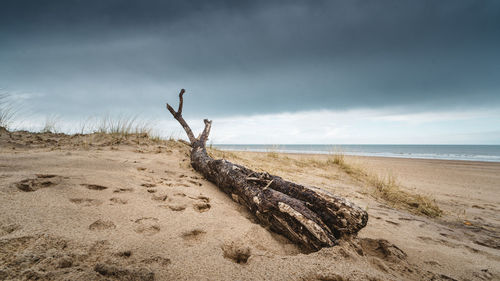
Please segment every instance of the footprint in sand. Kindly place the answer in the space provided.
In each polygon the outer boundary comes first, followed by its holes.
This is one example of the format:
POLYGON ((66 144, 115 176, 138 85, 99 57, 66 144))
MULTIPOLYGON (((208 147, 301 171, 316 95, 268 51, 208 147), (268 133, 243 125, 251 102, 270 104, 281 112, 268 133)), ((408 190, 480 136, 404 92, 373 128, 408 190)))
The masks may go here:
POLYGON ((196 199, 206 203, 209 203, 210 202, 210 198, 209 198, 205 196, 199 196, 194 199, 196 199))
POLYGON ((174 185, 184 187, 189 187, 191 186, 183 182, 178 183, 180 182, 177 183, 174 185))
POLYGON ((111 221, 103 220, 99 219, 91 224, 90 226, 89 224, 89 229, 93 231, 99 231, 103 230, 112 229, 116 228, 116 225, 111 221))
POLYGON ((115 204, 121 204, 123 205, 128 203, 128 201, 127 200, 115 197, 108 199, 115 204))
POLYGON ((193 198, 195 199, 199 201, 199 202, 193 204, 193 208, 197 211, 201 213, 206 212, 210 210, 211 206, 209 203, 210 199, 208 197, 202 196, 198 196, 197 198, 193 198))
POLYGON ((56 175, 46 174, 37 174, 36 173, 35 178, 30 178, 22 180, 21 181, 14 184, 14 186, 18 188, 20 190, 26 192, 32 192, 37 190, 43 188, 54 186, 60 183, 61 179, 61 177, 56 175))
POLYGON ((149 217, 145 217, 135 220, 136 227, 135 227, 134 231, 141 234, 149 236, 157 233, 160 231, 160 227, 158 223, 159 220, 157 218, 149 217))
POLYGON ((160 194, 158 195, 154 195, 150 198, 153 200, 156 201, 166 201, 168 199, 168 195, 164 194, 160 194))
POLYGON ((160 179, 160 183, 163 184, 170 186, 172 186, 172 180, 173 182, 172 178, 167 178, 161 177, 160 179))
MULTIPOLYGON (((186 187, 190 187, 193 185, 201 186, 202 184, 196 181, 190 179, 186 179, 189 177, 186 175, 182 174, 178 176, 179 180, 176 180, 175 183, 176 186, 186 187)), ((190 178, 192 178, 191 176, 190 178)))
POLYGON ((183 211, 186 209, 187 204, 191 204, 194 210, 201 213, 209 211, 211 207, 209 198, 205 196, 200 196, 202 195, 196 197, 188 196, 184 193, 180 192, 177 192, 170 196, 166 194, 153 195, 151 200, 160 201, 167 201, 171 203, 164 205, 159 205, 159 207, 166 208, 176 212, 183 211))
POLYGON ((186 242, 189 244, 193 244, 197 243, 201 241, 203 237, 206 233, 204 230, 198 229, 193 229, 193 230, 186 232, 182 233, 181 236, 184 240, 186 242))
POLYGON ((207 203, 195 203, 194 205, 193 203, 193 208, 197 211, 201 213, 209 211, 209 210, 211 207, 211 205, 207 203))
POLYGON ((118 188, 114 190, 113 193, 122 193, 129 192, 133 192, 134 189, 132 188, 118 188))
POLYGON ((192 180, 188 180, 188 182, 195 185, 202 186, 202 183, 192 180))
POLYGON ((123 258, 127 258, 131 257, 132 253, 132 251, 128 250, 124 250, 126 251, 121 251, 116 253, 116 256, 123 257, 123 258))
POLYGON ((432 266, 441 266, 441 264, 439 262, 431 260, 427 260, 429 261, 425 261, 423 262, 432 266))
POLYGON ((155 257, 144 259, 140 262, 150 265, 148 264, 156 264, 160 266, 169 266, 167 265, 171 264, 171 260, 168 258, 161 257, 159 256, 155 256, 155 257))
POLYGON ((368 256, 375 257, 381 260, 396 263, 398 263, 406 260, 407 254, 402 250, 395 245, 391 243, 384 239, 361 238, 358 243, 360 250, 363 254, 368 256))
POLYGON ((84 206, 97 206, 102 204, 102 201, 97 199, 83 198, 70 198, 69 200, 70 202, 84 206))
POLYGON ((249 261, 248 260, 251 255, 251 249, 241 243, 240 243, 232 241, 231 242, 227 242, 222 245, 221 248, 223 253, 223 257, 227 259, 229 259, 238 264, 245 264, 249 261))
POLYGON ((108 187, 100 185, 94 184, 81 184, 81 186, 83 186, 87 188, 87 189, 94 190, 99 190, 99 191, 103 190, 108 189, 108 187))
POLYGON ((173 211, 177 212, 184 211, 186 209, 186 205, 180 204, 168 204, 166 205, 160 205, 160 207, 165 208, 167 208, 173 211))

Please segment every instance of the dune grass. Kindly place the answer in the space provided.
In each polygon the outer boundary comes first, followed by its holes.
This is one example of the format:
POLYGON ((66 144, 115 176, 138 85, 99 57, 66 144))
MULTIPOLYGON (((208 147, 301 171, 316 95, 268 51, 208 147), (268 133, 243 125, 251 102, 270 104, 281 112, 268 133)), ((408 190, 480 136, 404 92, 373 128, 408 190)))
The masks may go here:
POLYGON ((60 118, 56 115, 49 115, 47 116, 46 116, 44 124, 41 130, 39 131, 42 133, 57 133, 59 132, 59 128, 60 118))
POLYGON ((376 188, 375 194, 382 198, 393 206, 406 208, 414 213, 421 214, 431 217, 437 217, 441 216, 443 212, 438 206, 435 201, 426 196, 418 194, 414 194, 407 191, 402 190, 396 179, 390 175, 386 177, 381 177, 374 175, 368 175, 368 181, 372 186, 376 188))
POLYGON ((13 122, 16 116, 18 111, 11 98, 11 95, 7 93, 0 93, 0 127, 5 127, 3 128, 9 129, 13 122))
POLYGON ((116 139, 126 139, 131 136, 140 136, 149 139, 154 142, 160 142, 165 140, 160 135, 154 128, 151 121, 144 120, 140 119, 136 116, 126 116, 122 115, 114 116, 106 115, 99 118, 89 118, 80 123, 80 127, 78 131, 81 134, 95 134, 108 135, 116 139))
POLYGON ((276 159, 279 158, 279 145, 273 145, 271 148, 267 149, 267 155, 268 157, 276 159))
MULTIPOLYGON (((79 127, 70 134, 90 135, 94 134, 111 136, 112 139, 119 140, 127 139, 131 136, 139 136, 143 138, 147 138, 154 142, 160 142, 164 140, 156 130, 152 127, 152 122, 140 119, 135 116, 127 116, 121 115, 113 117, 106 115, 102 117, 90 117, 79 123, 79 127)), ((61 124, 61 119, 56 115, 47 115, 45 121, 39 132, 42 133, 58 133, 63 132, 61 124)))
POLYGON ((229 151, 221 150, 216 148, 211 145, 207 148, 207 152, 209 155, 210 156, 215 159, 226 159, 231 161, 238 160, 242 160, 242 158, 238 156, 237 155, 236 153, 229 151))
POLYGON ((149 129, 144 126, 142 128, 138 128, 139 124, 136 124, 137 118, 135 117, 125 117, 121 116, 116 118, 113 118, 107 115, 107 116, 102 117, 94 132, 103 134, 107 134, 123 136, 127 136, 137 132, 141 129, 145 129, 147 131, 144 133, 149 133, 149 129))
POLYGON ((412 193, 404 189, 395 176, 391 173, 384 176, 377 174, 368 172, 362 165, 358 165, 347 162, 343 153, 335 153, 326 161, 336 165, 346 173, 356 179, 365 183, 374 188, 372 193, 374 196, 382 199, 391 205, 395 207, 403 208, 417 214, 421 214, 430 217, 437 217, 441 216, 443 212, 436 203, 436 202, 427 196, 412 193))

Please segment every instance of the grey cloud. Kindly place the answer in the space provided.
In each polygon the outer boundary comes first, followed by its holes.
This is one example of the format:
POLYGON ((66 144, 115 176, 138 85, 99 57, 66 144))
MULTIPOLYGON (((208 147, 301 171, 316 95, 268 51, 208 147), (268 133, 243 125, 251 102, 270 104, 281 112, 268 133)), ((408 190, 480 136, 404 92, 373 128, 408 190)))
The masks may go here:
POLYGON ((64 1, 2 1, 0 12, 0 37, 3 42, 0 46, 0 87, 45 94, 33 100, 45 111, 61 111, 65 114, 81 115, 106 111, 145 112, 155 115, 163 114, 163 101, 174 101, 180 86, 187 89, 191 99, 188 113, 211 116, 323 109, 341 109, 367 107, 405 106, 413 108, 491 106, 500 106, 500 53, 500 4, 496 1, 388 1, 64 1))

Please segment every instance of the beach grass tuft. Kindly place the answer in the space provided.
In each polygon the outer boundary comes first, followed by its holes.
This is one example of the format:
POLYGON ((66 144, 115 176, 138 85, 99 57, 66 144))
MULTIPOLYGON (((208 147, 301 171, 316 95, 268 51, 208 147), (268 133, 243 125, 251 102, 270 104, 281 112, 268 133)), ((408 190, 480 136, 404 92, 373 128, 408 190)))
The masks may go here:
POLYGON ((83 122, 80 123, 80 128, 78 132, 81 134, 93 134, 108 135, 117 140, 126 139, 131 136, 147 138, 154 142, 159 143, 165 141, 154 128, 151 121, 138 119, 137 116, 126 116, 122 115, 113 117, 106 115, 99 118, 88 118, 83 122))
POLYGON ((380 198, 395 207, 403 208, 417 214, 421 214, 430 217, 438 217, 442 215, 442 211, 433 199, 420 194, 415 194, 405 190, 392 173, 388 173, 385 177, 378 174, 369 172, 359 164, 347 163, 344 154, 338 152, 331 155, 330 159, 326 161, 336 165, 346 173, 354 178, 367 184, 375 188, 373 194, 375 197, 380 198))
POLYGON ((56 115, 49 115, 47 116, 46 116, 44 124, 41 130, 39 131, 42 133, 58 133, 59 129, 59 125, 60 118, 56 115))
POLYGON ((0 93, 0 127, 5 127, 3 128, 9 129, 13 122, 16 117, 18 111, 11 98, 11 95, 8 93, 0 93))
POLYGON ((411 193, 402 189, 400 184, 397 181, 396 177, 390 174, 385 177, 381 177, 377 175, 372 174, 367 177, 369 183, 376 188, 375 193, 393 206, 406 208, 414 213, 421 214, 431 217, 438 217, 442 215, 442 211, 438 206, 435 201, 424 195, 411 193))
POLYGON ((267 150, 267 156, 274 159, 278 159, 279 157, 279 145, 273 145, 272 147, 267 150))

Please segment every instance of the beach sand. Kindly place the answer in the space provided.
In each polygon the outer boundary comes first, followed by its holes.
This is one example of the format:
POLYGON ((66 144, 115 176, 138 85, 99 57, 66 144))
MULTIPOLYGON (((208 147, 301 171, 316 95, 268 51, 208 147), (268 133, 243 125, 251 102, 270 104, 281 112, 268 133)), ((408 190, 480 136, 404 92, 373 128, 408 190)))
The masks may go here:
POLYGON ((326 166, 315 164, 326 159, 326 155, 290 155, 245 152, 227 153, 229 158, 253 168, 259 168, 303 184, 314 185, 355 202, 369 213, 369 223, 357 237, 311 254, 299 248, 283 237, 260 226, 245 209, 192 169, 189 160, 189 148, 178 141, 153 141, 141 136, 130 136, 126 139, 105 135, 72 136, 1 131, 0 136, 0 280, 346 280, 500 280, 500 163, 358 157, 347 157, 346 161, 376 174, 394 176, 406 191, 434 198, 444 213, 440 218, 430 218, 397 208, 373 195, 373 187, 333 165, 326 166))

